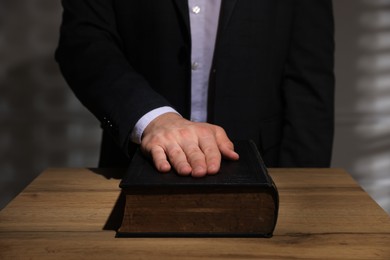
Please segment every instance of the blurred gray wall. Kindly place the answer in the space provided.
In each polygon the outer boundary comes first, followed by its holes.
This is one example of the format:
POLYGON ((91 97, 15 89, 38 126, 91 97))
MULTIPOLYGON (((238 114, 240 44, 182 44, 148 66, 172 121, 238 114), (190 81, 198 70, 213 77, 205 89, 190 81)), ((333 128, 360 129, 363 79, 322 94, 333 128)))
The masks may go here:
MULTIPOLYGON (((53 59, 53 55, 58 39, 58 29, 61 18, 60 0, 0 0, 0 210, 43 170, 49 167, 93 167, 97 165, 100 137, 100 128, 96 119, 80 105, 66 85, 53 59)), ((376 201, 390 213, 390 0, 334 0, 334 6, 336 26, 336 74, 337 80, 336 103, 336 132, 333 161, 333 166, 346 168, 376 201)))
POLYGON ((98 122, 80 104, 74 97, 64 81, 54 60, 53 55, 58 39, 58 30, 61 19, 61 11, 60 0, 0 0, 0 209, 43 170, 49 167, 61 167, 96 166, 99 150, 100 130, 98 122))
POLYGON ((390 0, 334 0, 334 5, 336 29, 336 132, 332 166, 346 168, 371 196, 390 214, 390 0))

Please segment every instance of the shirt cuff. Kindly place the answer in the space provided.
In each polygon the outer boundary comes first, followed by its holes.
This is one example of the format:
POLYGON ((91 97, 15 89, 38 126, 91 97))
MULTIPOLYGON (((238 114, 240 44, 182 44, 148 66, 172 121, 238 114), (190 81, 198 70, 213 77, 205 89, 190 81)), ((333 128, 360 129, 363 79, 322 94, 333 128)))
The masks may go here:
POLYGON ((159 116, 163 114, 171 112, 179 114, 176 110, 171 107, 167 106, 166 106, 154 109, 147 113, 138 120, 131 133, 131 141, 137 144, 140 144, 141 142, 142 135, 145 129, 149 124, 152 121, 159 116))

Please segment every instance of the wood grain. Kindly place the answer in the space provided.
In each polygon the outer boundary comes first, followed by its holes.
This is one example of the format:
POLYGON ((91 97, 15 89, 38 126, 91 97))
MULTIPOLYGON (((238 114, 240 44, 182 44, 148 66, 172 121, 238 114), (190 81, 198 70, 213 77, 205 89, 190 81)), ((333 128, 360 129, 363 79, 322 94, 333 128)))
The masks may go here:
POLYGON ((261 259, 390 259, 390 218, 358 185, 346 172, 340 169, 268 169, 279 190, 280 202, 279 218, 273 237, 269 239, 251 238, 115 238, 115 231, 104 230, 107 223, 120 195, 119 180, 105 178, 110 170, 103 170, 83 169, 48 169, 35 180, 4 209, 0 213, 0 259, 18 259, 22 258, 39 259, 261 259))
POLYGON ((385 234, 335 234, 328 233, 324 234, 293 234, 274 237, 270 239, 228 238, 201 238, 196 239, 182 238, 114 238, 114 232, 105 231, 103 232, 20 232, 4 234, 0 232, 0 244, 2 249, 0 255, 1 259, 17 259, 22 256, 28 255, 30 259, 159 259, 295 259, 389 259, 388 238, 385 234))

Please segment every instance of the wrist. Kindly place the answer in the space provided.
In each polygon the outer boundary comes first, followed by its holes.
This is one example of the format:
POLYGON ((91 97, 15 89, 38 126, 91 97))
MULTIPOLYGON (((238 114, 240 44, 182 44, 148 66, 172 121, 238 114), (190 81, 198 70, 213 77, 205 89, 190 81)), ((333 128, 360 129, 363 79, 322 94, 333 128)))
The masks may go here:
POLYGON ((178 112, 171 107, 167 106, 163 107, 160 107, 150 111, 141 117, 137 122, 132 130, 131 135, 130 133, 131 141, 137 144, 141 143, 142 136, 147 126, 155 119, 161 115, 168 113, 171 113, 180 115, 178 112))
POLYGON ((145 128, 142 135, 141 139, 146 135, 147 135, 152 132, 156 129, 161 128, 165 126, 171 126, 176 124, 178 120, 183 120, 183 118, 180 114, 173 112, 168 112, 163 114, 162 114, 153 119, 145 128))

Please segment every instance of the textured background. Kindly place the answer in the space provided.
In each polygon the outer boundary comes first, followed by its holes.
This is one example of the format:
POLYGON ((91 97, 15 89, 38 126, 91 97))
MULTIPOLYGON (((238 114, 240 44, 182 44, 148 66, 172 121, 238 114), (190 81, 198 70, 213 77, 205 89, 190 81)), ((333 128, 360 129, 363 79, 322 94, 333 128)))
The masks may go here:
MULTIPOLYGON (((59 0, 0 0, 0 210, 36 176, 47 167, 96 167, 99 150, 100 134, 99 123, 75 98, 60 75, 57 64, 53 61, 53 55, 58 39, 58 30, 61 19, 61 8, 59 0)), ((333 166, 347 169, 362 186, 374 197, 376 201, 390 213, 390 0, 334 0, 334 6, 336 25, 336 73, 337 81, 336 104, 336 134, 333 161, 333 166)))

